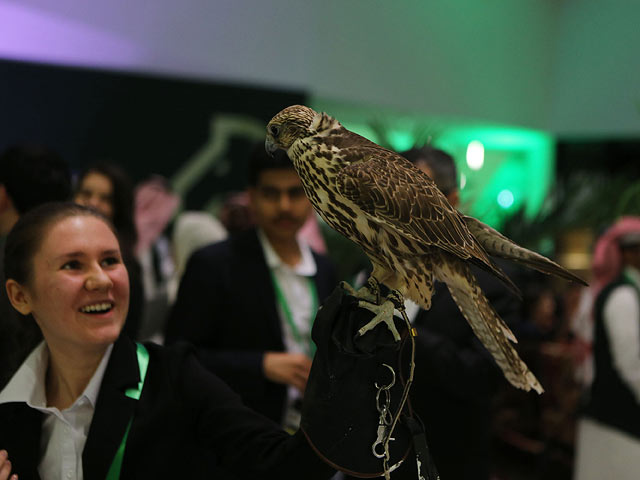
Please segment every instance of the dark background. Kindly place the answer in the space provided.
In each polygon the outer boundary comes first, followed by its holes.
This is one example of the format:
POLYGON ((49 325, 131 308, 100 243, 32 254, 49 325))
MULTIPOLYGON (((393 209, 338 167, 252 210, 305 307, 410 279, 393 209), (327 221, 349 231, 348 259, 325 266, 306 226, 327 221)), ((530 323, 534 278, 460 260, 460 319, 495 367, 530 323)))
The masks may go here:
MULTIPOLYGON (((215 114, 248 115, 265 123, 285 106, 306 102, 305 92, 268 89, 127 73, 0 60, 0 151, 12 144, 25 142, 43 144, 59 152, 76 172, 96 160, 107 160, 122 165, 136 182, 154 173, 170 178, 178 168, 210 139, 210 121, 215 114)), ((245 138, 232 138, 229 150, 224 154, 232 159, 230 170, 222 177, 213 172, 207 173, 188 193, 185 207, 198 209, 213 193, 242 189, 245 182, 245 160, 253 143, 245 138)))

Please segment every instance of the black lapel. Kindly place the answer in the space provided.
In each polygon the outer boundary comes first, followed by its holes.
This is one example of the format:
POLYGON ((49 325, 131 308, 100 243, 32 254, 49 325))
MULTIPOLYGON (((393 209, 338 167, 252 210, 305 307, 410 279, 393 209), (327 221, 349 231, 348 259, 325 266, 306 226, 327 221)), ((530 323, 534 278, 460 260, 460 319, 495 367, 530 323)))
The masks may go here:
POLYGON ((335 286, 336 281, 334 272, 328 263, 326 257, 322 257, 314 251, 312 252, 316 265, 316 274, 314 278, 318 295, 318 302, 320 306, 325 299, 325 298, 329 296, 335 286))
POLYGON ((44 414, 29 407, 24 402, 0 404, 0 448, 7 450, 9 458, 13 465, 13 472, 18 473, 21 480, 39 479, 37 469, 40 458, 40 439, 42 422, 44 414))
POLYGON ((238 235, 233 242, 233 248, 238 267, 235 271, 239 276, 236 280, 241 288, 250 293, 251 297, 255 299, 256 309, 262 315, 266 314, 266 330, 272 337, 273 344, 280 345, 280 348, 284 348, 281 321, 277 310, 275 294, 269 269, 256 230, 251 230, 238 235))
POLYGON ((125 336, 121 336, 114 345, 112 352, 101 386, 92 422, 89 431, 82 457, 84 477, 90 479, 98 479, 105 478, 115 454, 122 440, 127 426, 133 415, 135 407, 137 401, 126 396, 124 391, 128 388, 137 386, 140 379, 135 344, 125 336))

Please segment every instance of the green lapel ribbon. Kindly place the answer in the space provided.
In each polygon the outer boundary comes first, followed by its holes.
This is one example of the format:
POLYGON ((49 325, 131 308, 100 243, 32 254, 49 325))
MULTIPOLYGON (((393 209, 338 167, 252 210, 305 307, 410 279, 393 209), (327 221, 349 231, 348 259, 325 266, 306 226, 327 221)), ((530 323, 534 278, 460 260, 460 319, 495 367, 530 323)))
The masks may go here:
MULTIPOLYGON (((139 367, 140 379, 136 388, 130 388, 125 391, 125 395, 130 398, 137 400, 139 400, 141 395, 148 366, 149 362, 149 355, 147 349, 140 343, 136 343, 137 350, 136 348, 138 367, 139 367)), ((119 480, 122 464, 126 443, 133 419, 133 415, 132 415, 111 465, 107 474, 106 480, 119 480)))

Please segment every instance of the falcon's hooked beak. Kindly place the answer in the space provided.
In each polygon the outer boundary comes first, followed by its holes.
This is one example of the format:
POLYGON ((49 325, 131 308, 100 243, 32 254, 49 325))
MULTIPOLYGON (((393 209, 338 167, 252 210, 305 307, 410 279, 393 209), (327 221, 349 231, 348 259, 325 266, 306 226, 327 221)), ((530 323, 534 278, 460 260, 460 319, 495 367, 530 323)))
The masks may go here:
POLYGON ((265 150, 272 158, 275 152, 275 151, 279 149, 279 146, 275 143, 268 136, 265 141, 265 150))

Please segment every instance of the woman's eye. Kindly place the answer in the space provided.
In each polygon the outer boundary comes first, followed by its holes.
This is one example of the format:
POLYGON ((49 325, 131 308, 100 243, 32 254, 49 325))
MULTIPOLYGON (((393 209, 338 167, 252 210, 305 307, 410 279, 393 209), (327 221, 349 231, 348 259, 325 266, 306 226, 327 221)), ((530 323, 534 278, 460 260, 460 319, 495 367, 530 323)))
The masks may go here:
POLYGON ((121 263, 121 261, 119 257, 112 256, 114 257, 109 257, 105 258, 102 262, 104 266, 110 266, 115 265, 121 263))
POLYGON ((62 265, 61 269, 66 270, 72 270, 79 269, 81 265, 79 261, 75 260, 72 260, 62 265))

